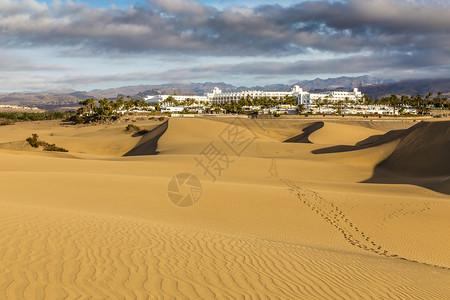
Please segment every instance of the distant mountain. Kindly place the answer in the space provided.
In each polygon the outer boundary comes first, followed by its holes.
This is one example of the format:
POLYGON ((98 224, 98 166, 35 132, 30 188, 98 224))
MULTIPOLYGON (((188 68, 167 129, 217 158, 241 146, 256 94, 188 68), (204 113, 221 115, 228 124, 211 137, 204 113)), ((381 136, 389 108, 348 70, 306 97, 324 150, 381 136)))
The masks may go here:
POLYGON ((37 107, 43 109, 51 109, 61 107, 78 107, 78 102, 82 99, 91 98, 93 97, 87 94, 82 94, 85 92, 77 92, 68 94, 52 93, 42 92, 44 93, 13 93, 4 95, 0 95, 0 104, 20 105, 32 107, 37 107))
POLYGON ((450 79, 428 79, 424 80, 410 80, 391 83, 379 84, 361 87, 361 92, 366 94, 375 99, 385 97, 393 94, 400 95, 425 95, 431 92, 435 94, 441 92, 444 94, 450 94, 450 79))
POLYGON ((377 84, 381 84, 389 82, 392 82, 392 80, 383 80, 371 76, 365 75, 364 76, 354 77, 346 77, 344 76, 336 78, 322 79, 318 78, 313 80, 307 80, 296 83, 303 88, 308 91, 317 90, 323 90, 346 89, 359 88, 365 86, 377 84))
POLYGON ((69 91, 66 93, 57 92, 59 93, 44 92, 40 93, 20 93, 0 94, 0 104, 7 104, 31 106, 46 109, 51 109, 61 107, 77 107, 79 101, 89 98, 100 99, 104 98, 113 99, 123 96, 123 97, 130 96, 135 99, 144 99, 147 95, 170 94, 200 95, 210 91, 216 86, 224 92, 254 90, 277 91, 288 91, 296 84, 308 91, 343 89, 347 90, 357 87, 363 92, 374 98, 380 98, 387 95, 396 94, 414 95, 419 94, 424 95, 430 92, 436 93, 440 91, 444 93, 450 93, 450 79, 416 80, 396 82, 392 82, 365 75, 357 77, 343 77, 324 79, 319 79, 299 81, 290 85, 282 84, 272 84, 264 86, 255 86, 251 87, 241 86, 236 86, 222 82, 212 82, 180 84, 144 85, 132 86, 127 86, 102 90, 97 89, 88 92, 84 91, 69 91))
MULTIPOLYGON (((148 95, 169 94, 173 94, 196 95, 203 94, 211 91, 214 87, 218 87, 224 92, 232 92, 240 89, 232 85, 221 82, 215 82, 217 83, 209 82, 205 83, 200 83, 178 84, 167 84, 148 86, 147 85, 148 89, 141 91, 135 95, 135 98, 144 98, 148 95)), ((241 87, 243 89, 247 89, 249 88, 241 87)))
POLYGON ((89 94, 93 95, 96 99, 109 98, 115 98, 119 96, 117 95, 135 95, 142 91, 149 89, 151 89, 154 87, 151 85, 140 85, 136 86, 125 86, 116 88, 112 88, 103 90, 97 89, 90 91, 89 94))
POLYGON ((176 89, 176 94, 181 94, 183 90, 185 95, 202 94, 210 91, 216 86, 224 92, 233 92, 251 90, 278 91, 287 91, 291 89, 293 85, 298 85, 304 89, 309 91, 318 89, 322 90, 327 89, 350 89, 356 87, 360 87, 373 84, 379 84, 392 81, 383 80, 366 75, 365 76, 353 77, 340 77, 336 78, 307 80, 297 82, 290 85, 282 84, 273 84, 262 86, 252 86, 254 87, 238 86, 238 87, 222 82, 191 83, 187 84, 168 84, 149 86, 144 86, 149 88, 140 92, 135 95, 143 99, 146 95, 169 94, 174 94, 170 91, 176 89))
POLYGON ((216 83, 210 82, 205 83, 173 84, 148 85, 128 86, 103 90, 95 90, 88 92, 93 95, 98 99, 103 98, 115 98, 119 96, 128 95, 132 96, 136 98, 145 97, 146 95, 169 94, 182 94, 193 95, 202 94, 210 91, 217 86, 225 92, 234 91, 237 89, 232 85, 221 82, 216 83))
POLYGON ((76 99, 83 100, 94 97, 93 95, 87 92, 83 91, 77 91, 69 93, 67 95, 75 97, 76 99))

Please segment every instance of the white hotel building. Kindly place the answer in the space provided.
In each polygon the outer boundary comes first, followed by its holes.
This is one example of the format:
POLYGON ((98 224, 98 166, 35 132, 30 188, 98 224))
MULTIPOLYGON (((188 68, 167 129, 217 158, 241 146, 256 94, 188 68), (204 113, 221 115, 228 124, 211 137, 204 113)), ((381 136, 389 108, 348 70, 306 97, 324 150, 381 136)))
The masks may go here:
POLYGON ((291 90, 287 92, 275 91, 258 91, 254 90, 252 91, 230 92, 224 93, 219 89, 217 87, 213 89, 211 93, 207 93, 206 95, 210 100, 211 102, 216 103, 228 103, 234 101, 238 101, 244 98, 250 97, 250 99, 263 98, 282 99, 287 96, 291 96, 295 97, 299 95, 298 94, 304 92, 299 86, 295 85, 291 90))
POLYGON ((287 96, 297 97, 299 94, 304 93, 302 89, 296 85, 289 92, 275 91, 258 91, 254 90, 252 91, 230 92, 222 92, 219 88, 215 87, 210 93, 206 93, 202 96, 196 95, 161 95, 147 96, 143 99, 149 103, 161 103, 167 100, 167 98, 171 96, 173 98, 178 101, 183 101, 187 99, 193 99, 201 103, 226 103, 234 101, 239 101, 240 99, 249 97, 252 99, 265 97, 270 98, 281 99, 287 96))
POLYGON ((221 103, 219 104, 227 103, 249 97, 252 99, 265 97, 274 99, 282 99, 287 96, 296 97, 298 100, 298 106, 303 104, 309 109, 316 104, 319 99, 323 100, 327 99, 330 104, 346 100, 354 102, 363 97, 356 87, 352 92, 335 91, 324 93, 310 93, 305 91, 297 85, 292 87, 291 91, 286 92, 274 91, 255 91, 227 92, 222 92, 219 88, 215 87, 210 93, 206 93, 202 96, 196 95, 158 95, 145 97, 145 100, 149 103, 163 103, 170 96, 176 100, 181 102, 187 99, 192 99, 202 104, 221 103))
POLYGON ((172 97, 175 100, 180 102, 189 99, 193 99, 198 102, 201 103, 209 103, 210 99, 206 96, 192 95, 149 95, 144 98, 144 100, 148 103, 160 103, 160 104, 166 101, 168 97, 172 97))
POLYGON ((312 106, 316 105, 317 101, 322 100, 327 100, 329 104, 333 104, 342 101, 346 101, 355 102, 363 97, 362 93, 358 89, 354 87, 353 92, 335 91, 324 93, 310 93, 306 92, 299 94, 298 99, 298 105, 304 104, 309 110, 312 106))

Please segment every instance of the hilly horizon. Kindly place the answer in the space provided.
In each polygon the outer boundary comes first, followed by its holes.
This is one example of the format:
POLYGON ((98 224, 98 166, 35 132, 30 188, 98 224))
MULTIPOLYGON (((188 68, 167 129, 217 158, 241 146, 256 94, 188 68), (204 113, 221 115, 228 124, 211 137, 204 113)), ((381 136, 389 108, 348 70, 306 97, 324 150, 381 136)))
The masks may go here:
POLYGON ((89 98, 99 99, 106 98, 113 99, 129 96, 134 99, 144 99, 147 95, 170 94, 200 95, 210 91, 215 87, 219 88, 224 92, 234 92, 250 90, 279 91, 286 91, 291 89, 293 85, 298 85, 308 91, 343 90, 349 90, 356 87, 366 94, 375 99, 381 98, 392 94, 403 95, 424 95, 430 92, 436 93, 441 92, 445 94, 450 92, 450 79, 435 79, 407 80, 394 82, 390 80, 379 79, 368 75, 353 77, 344 76, 324 79, 318 78, 311 80, 298 81, 291 84, 271 84, 263 86, 236 86, 222 82, 215 82, 193 83, 183 84, 171 83, 155 85, 147 85, 125 86, 115 88, 103 89, 97 89, 89 91, 68 91, 64 93, 47 91, 39 92, 16 92, 0 95, 0 104, 7 105, 17 105, 37 107, 43 109, 54 109, 64 107, 73 107, 78 106, 79 101, 89 98))

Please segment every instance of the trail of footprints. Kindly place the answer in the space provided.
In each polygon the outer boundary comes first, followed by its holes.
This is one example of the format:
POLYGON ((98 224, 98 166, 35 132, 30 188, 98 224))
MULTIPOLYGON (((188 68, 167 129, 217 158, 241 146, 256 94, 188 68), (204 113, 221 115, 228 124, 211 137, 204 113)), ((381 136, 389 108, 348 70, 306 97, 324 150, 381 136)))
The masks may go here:
POLYGON ((404 202, 403 202, 399 204, 401 205, 401 207, 395 210, 394 210, 389 214, 383 218, 384 223, 397 218, 408 215, 413 215, 417 213, 422 213, 426 211, 431 209, 431 202, 417 203, 412 204, 404 202))
MULTIPOLYGON (((280 181, 289 187, 290 191, 296 194, 297 198, 325 221, 337 229, 349 243, 357 247, 371 252, 376 254, 400 259, 450 270, 450 268, 421 262, 415 260, 402 257, 387 250, 380 244, 375 241, 349 218, 334 202, 328 201, 318 194, 317 192, 299 187, 294 181, 280 178, 280 181)), ((430 209, 430 203, 425 203, 423 208, 419 210, 413 210, 405 213, 406 203, 401 208, 387 216, 383 223, 390 219, 411 213, 422 212, 430 209)))
POLYGON ((290 187, 291 191, 293 191, 302 202, 328 223, 337 229, 349 243, 360 248, 382 255, 388 255, 388 251, 383 248, 384 247, 373 240, 361 229, 334 203, 326 200, 315 191, 303 189, 299 187, 292 181, 285 179, 279 179, 285 184, 290 187))

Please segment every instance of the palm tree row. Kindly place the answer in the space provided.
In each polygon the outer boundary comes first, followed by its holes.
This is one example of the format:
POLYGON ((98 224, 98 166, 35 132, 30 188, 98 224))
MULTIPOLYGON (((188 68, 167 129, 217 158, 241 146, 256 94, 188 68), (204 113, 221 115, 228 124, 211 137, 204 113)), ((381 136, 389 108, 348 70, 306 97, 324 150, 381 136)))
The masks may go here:
POLYGON ((109 100, 105 98, 98 101, 98 106, 95 99, 88 99, 78 102, 82 106, 78 108, 75 116, 70 119, 76 123, 85 123, 96 122, 109 121, 116 120, 122 112, 129 112, 136 109, 143 110, 147 110, 150 105, 143 100, 133 100, 128 96, 126 101, 123 97, 121 97, 115 100, 109 100))
POLYGON ((397 112, 401 113, 405 108, 410 107, 416 109, 417 113, 424 114, 428 112, 432 109, 450 109, 450 103, 447 97, 442 97, 442 92, 438 92, 438 97, 431 98, 434 94, 430 92, 424 99, 421 95, 411 96, 403 95, 399 97, 397 95, 393 94, 388 97, 384 97, 379 99, 373 99, 366 95, 354 102, 350 101, 347 97, 343 100, 331 102, 327 97, 318 99, 315 104, 318 108, 320 113, 322 107, 326 106, 327 107, 331 106, 336 109, 339 114, 341 110, 346 107, 352 107, 356 105, 385 105, 393 108, 394 114, 397 112))
MULTIPOLYGON (((332 106, 340 114, 344 108, 359 105, 376 105, 378 104, 390 106, 394 109, 394 113, 401 112, 408 107, 415 108, 419 114, 427 113, 431 108, 442 109, 450 109, 450 103, 447 97, 443 97, 440 91, 435 98, 431 92, 423 98, 419 95, 413 96, 407 96, 403 95, 399 97, 393 94, 391 96, 374 100, 366 95, 354 102, 350 101, 348 98, 338 101, 331 101, 326 97, 323 99, 318 99, 315 103, 321 114, 321 108, 332 106)), ((97 102, 95 99, 88 99, 78 102, 82 106, 77 110, 77 114, 70 119, 76 123, 100 122, 105 121, 116 120, 120 114, 130 112, 134 110, 148 110, 149 106, 153 106, 156 111, 160 111, 160 105, 147 103, 143 100, 134 100, 127 96, 125 100, 123 96, 115 100, 102 99, 97 102)), ((243 97, 237 101, 230 101, 226 103, 201 103, 192 98, 187 98, 182 101, 178 101, 170 95, 161 105, 174 106, 182 106, 192 108, 201 108, 207 112, 212 113, 219 113, 224 111, 228 113, 242 113, 244 107, 257 107, 262 109, 273 108, 280 105, 286 105, 297 106, 297 97, 287 96, 280 99, 276 97, 272 97, 251 98, 248 94, 247 97, 243 97)), ((305 111, 305 105, 298 105, 298 113, 305 111)))
POLYGON ((418 113, 423 114, 427 113, 432 109, 450 109, 450 103, 447 97, 442 97, 442 92, 438 92, 437 97, 432 98, 433 94, 434 93, 430 92, 423 99, 421 95, 411 96, 407 96, 403 95, 399 97, 394 94, 388 97, 382 98, 378 101, 382 104, 388 105, 394 108, 394 110, 399 109, 397 110, 401 113, 404 108, 409 107, 416 109, 418 113))

